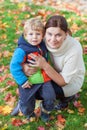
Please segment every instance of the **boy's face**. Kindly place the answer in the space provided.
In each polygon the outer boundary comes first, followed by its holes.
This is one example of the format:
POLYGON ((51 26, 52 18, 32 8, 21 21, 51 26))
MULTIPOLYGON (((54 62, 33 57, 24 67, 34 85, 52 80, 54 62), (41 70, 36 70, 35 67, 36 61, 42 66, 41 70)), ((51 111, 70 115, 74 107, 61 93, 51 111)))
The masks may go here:
POLYGON ((35 46, 39 44, 41 43, 39 42, 41 42, 43 38, 43 34, 42 31, 32 30, 30 27, 29 29, 25 37, 25 38, 31 45, 35 46))

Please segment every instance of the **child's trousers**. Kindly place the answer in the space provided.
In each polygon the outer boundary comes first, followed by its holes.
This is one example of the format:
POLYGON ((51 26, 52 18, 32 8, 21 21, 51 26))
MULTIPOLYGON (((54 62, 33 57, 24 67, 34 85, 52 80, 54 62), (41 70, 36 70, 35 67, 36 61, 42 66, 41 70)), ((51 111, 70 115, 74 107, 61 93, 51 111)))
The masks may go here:
POLYGON ((23 87, 19 86, 20 97, 19 102, 19 107, 23 114, 27 116, 27 115, 31 115, 34 111, 35 107, 35 103, 36 97, 35 99, 36 93, 40 93, 39 94, 43 101, 42 104, 45 110, 50 112, 51 111, 54 109, 54 105, 56 97, 55 92, 51 83, 52 82, 47 82, 45 83, 34 85, 32 85, 31 88, 21 88, 23 87))

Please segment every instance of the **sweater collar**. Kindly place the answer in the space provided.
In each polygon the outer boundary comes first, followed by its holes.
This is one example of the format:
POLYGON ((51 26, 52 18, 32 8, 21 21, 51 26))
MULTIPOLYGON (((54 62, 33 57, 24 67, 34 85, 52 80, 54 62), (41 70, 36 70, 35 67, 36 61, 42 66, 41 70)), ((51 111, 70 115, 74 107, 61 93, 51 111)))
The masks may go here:
POLYGON ((59 56, 65 54, 66 51, 68 50, 70 41, 71 40, 71 36, 67 35, 66 39, 64 41, 60 47, 60 48, 53 49, 51 48, 46 44, 46 46, 50 53, 56 56, 59 56))

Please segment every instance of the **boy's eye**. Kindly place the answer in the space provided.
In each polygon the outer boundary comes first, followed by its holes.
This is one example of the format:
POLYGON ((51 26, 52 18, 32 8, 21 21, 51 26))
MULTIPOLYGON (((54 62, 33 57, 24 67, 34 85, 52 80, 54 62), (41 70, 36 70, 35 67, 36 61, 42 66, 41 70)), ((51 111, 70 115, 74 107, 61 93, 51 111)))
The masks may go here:
POLYGON ((34 35, 31 33, 29 33, 29 35, 34 35))
POLYGON ((40 35, 40 33, 37 33, 37 35, 40 35))

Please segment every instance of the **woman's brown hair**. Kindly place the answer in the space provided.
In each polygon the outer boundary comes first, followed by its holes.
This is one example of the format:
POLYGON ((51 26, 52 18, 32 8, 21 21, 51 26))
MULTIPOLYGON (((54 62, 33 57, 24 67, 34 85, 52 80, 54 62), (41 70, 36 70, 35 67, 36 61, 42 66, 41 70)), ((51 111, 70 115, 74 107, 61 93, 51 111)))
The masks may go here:
POLYGON ((68 24, 65 18, 66 17, 64 17, 60 15, 53 15, 55 16, 51 16, 48 20, 45 25, 45 29, 49 28, 50 27, 57 27, 61 28, 61 30, 65 31, 63 32, 68 32, 71 36, 71 32, 69 28, 68 30, 68 24))

